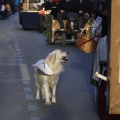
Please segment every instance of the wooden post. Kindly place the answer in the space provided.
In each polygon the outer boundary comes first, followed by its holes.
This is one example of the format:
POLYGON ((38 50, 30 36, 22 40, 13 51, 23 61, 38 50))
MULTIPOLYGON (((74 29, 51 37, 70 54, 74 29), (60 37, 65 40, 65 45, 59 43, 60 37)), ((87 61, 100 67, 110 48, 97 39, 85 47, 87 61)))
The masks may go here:
POLYGON ((111 24, 109 39, 110 37, 110 50, 108 54, 109 58, 110 72, 108 79, 108 83, 107 90, 109 94, 107 94, 107 107, 110 109, 107 109, 110 115, 111 114, 120 114, 120 0, 111 0, 111 24))
POLYGON ((29 0, 27 0, 27 11, 29 11, 29 0))

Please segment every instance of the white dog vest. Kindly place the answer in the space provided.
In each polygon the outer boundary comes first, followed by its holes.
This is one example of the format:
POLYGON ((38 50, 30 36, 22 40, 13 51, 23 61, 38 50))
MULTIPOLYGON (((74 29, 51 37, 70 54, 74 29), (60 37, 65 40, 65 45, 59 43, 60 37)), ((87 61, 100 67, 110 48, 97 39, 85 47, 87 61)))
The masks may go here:
POLYGON ((32 66, 36 67, 40 70, 47 75, 53 75, 53 72, 45 62, 44 59, 42 59, 40 60, 33 65, 32 66))

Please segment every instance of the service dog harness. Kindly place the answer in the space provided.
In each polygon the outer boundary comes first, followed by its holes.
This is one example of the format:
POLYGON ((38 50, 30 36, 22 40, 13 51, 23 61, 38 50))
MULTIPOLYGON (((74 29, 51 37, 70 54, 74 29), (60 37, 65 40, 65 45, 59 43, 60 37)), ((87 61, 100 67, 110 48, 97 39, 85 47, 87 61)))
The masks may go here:
POLYGON ((34 66, 34 70, 37 74, 44 75, 49 75, 49 76, 53 75, 53 72, 45 62, 44 59, 39 60, 37 63, 36 63, 33 65, 31 66, 34 66))

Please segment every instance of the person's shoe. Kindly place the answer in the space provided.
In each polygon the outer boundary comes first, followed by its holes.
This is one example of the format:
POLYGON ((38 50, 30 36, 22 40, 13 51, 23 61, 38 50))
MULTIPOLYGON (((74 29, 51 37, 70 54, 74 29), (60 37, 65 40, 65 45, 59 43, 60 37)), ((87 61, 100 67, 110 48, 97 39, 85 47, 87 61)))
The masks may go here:
POLYGON ((15 15, 15 12, 13 12, 11 13, 15 15))
POLYGON ((64 31, 64 28, 61 28, 61 31, 64 31))
POLYGON ((79 29, 80 33, 84 28, 82 25, 79 29))
POLYGON ((59 30, 64 31, 64 27, 60 27, 62 28, 59 30))
POLYGON ((2 19, 3 20, 5 20, 4 16, 2 19))
POLYGON ((77 36, 77 37, 81 35, 80 34, 78 31, 77 36))

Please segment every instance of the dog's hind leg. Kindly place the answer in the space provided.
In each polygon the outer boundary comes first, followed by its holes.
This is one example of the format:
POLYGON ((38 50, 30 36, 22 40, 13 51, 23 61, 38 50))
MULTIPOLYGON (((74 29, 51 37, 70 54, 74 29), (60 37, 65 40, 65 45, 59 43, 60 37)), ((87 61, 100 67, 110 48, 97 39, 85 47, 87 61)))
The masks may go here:
POLYGON ((50 100, 49 89, 49 85, 46 83, 43 84, 43 88, 45 95, 45 101, 46 103, 44 104, 49 105, 51 104, 50 100))
POLYGON ((59 78, 59 75, 56 75, 55 78, 55 83, 53 87, 52 88, 52 103, 56 103, 56 89, 59 78))
MULTIPOLYGON (((43 86, 41 90, 42 92, 42 97, 44 101, 45 98, 45 93, 43 88, 43 86)), ((51 100, 51 94, 49 89, 49 97, 51 100)))
POLYGON ((45 98, 45 93, 43 87, 41 89, 43 101, 45 98))

